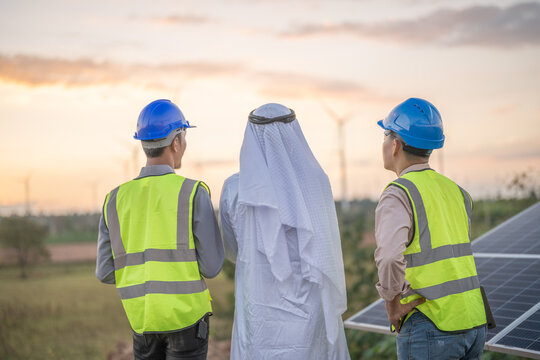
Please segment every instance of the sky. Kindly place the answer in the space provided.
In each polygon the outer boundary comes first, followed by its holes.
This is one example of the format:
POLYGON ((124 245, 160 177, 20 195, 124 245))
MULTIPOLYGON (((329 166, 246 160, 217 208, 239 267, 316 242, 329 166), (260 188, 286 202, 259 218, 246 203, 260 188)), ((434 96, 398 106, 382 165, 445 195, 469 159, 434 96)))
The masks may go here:
POLYGON ((0 196, 0 214, 21 211, 28 201, 34 214, 99 211, 106 192, 136 176, 146 160, 138 142, 133 139, 137 118, 143 107, 154 99, 167 98, 178 104, 187 119, 198 127, 187 132, 188 147, 179 174, 204 181, 211 187, 213 204, 217 205, 224 179, 239 170, 239 153, 249 112, 266 102, 278 102, 293 109, 316 158, 329 176, 335 199, 376 198, 395 174, 382 168, 382 130, 375 123, 408 97, 421 97, 433 103, 442 115, 446 140, 444 148, 433 153, 430 165, 468 190, 475 199, 504 194, 508 183, 515 174, 526 173, 530 182, 540 185, 540 2, 503 0, 391 0, 227 0, 168 1, 98 0, 7 0, 0 2, 0 196), (342 190, 338 157, 340 146, 346 151, 347 193, 342 190), (339 143, 337 122, 344 121, 344 142, 339 143))

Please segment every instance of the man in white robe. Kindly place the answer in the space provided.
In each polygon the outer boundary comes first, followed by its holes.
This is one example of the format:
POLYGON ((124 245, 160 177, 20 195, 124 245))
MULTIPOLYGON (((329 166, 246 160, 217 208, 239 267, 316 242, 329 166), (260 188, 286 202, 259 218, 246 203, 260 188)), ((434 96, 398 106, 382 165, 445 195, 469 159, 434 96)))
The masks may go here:
POLYGON ((225 180, 220 203, 220 211, 226 255, 231 261, 236 262, 235 297, 235 314, 230 359, 275 359, 307 360, 350 359, 341 316, 346 311, 346 294, 342 253, 336 213, 329 180, 310 150, 293 111, 280 104, 265 104, 250 114, 240 155, 240 172, 225 180))

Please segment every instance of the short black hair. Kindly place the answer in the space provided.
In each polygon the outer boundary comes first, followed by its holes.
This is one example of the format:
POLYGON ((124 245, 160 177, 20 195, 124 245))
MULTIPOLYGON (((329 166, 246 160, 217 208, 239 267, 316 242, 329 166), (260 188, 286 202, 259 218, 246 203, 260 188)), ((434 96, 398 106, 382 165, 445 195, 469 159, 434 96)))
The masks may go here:
POLYGON ((423 149, 417 148, 410 146, 403 142, 402 141, 403 146, 403 150, 407 153, 416 156, 427 158, 431 155, 432 151, 431 149, 423 149))
POLYGON ((161 156, 163 154, 166 147, 156 148, 145 148, 143 145, 143 150, 148 158, 153 158, 161 156))
MULTIPOLYGON (((168 146, 157 148, 145 148, 143 145, 143 150, 148 158, 153 158, 161 156, 164 152, 167 147, 171 145, 168 145, 168 146)), ((181 142, 181 136, 180 138, 181 133, 177 133, 179 134, 175 137, 178 138, 179 142, 181 142)), ((173 141, 174 143, 174 138, 173 141)))

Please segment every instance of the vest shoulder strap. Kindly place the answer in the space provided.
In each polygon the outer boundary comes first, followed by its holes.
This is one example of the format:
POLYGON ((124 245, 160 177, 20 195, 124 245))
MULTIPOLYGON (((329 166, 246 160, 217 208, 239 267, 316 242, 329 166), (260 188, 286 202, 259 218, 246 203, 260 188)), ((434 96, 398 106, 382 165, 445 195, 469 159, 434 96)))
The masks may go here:
POLYGON ((202 181, 198 181, 198 185, 203 186, 201 187, 205 188, 211 198, 211 193, 210 189, 208 185, 202 181))

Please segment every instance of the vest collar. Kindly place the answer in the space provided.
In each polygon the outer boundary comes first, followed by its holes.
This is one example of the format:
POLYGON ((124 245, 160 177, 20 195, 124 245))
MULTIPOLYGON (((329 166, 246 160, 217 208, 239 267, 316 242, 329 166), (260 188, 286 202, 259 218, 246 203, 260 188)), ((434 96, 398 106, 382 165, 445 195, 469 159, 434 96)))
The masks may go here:
POLYGON ((429 163, 423 163, 421 164, 415 164, 410 166, 406 168, 401 172, 399 176, 401 177, 402 176, 409 172, 416 171, 420 171, 428 169, 430 169, 430 167, 429 163))
POLYGON ((150 166, 146 166, 142 168, 139 175, 136 179, 138 179, 150 176, 158 176, 167 174, 171 173, 175 173, 174 172, 173 168, 168 165, 154 165, 150 166))

